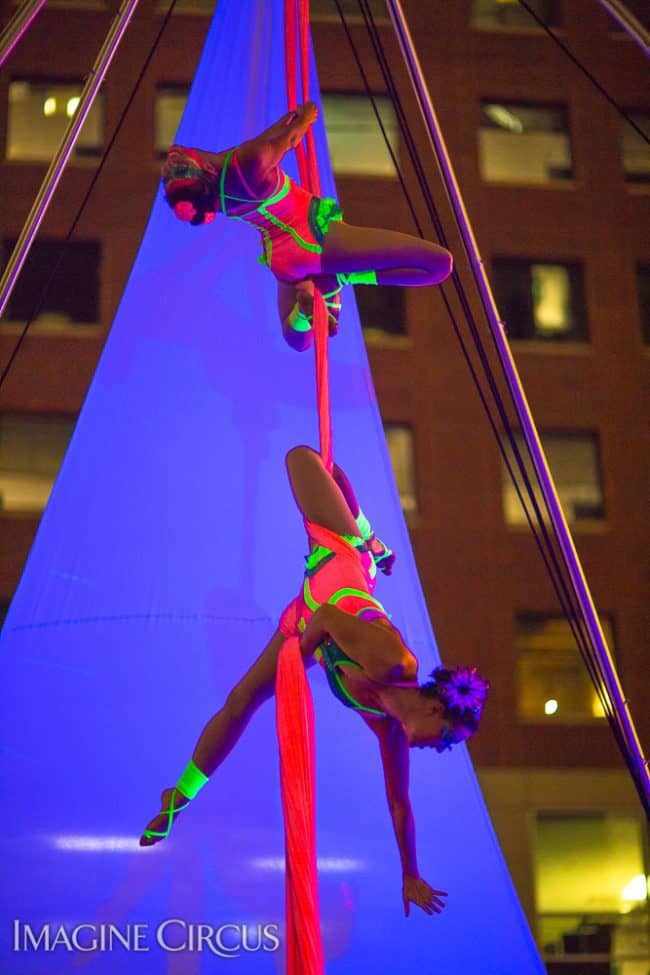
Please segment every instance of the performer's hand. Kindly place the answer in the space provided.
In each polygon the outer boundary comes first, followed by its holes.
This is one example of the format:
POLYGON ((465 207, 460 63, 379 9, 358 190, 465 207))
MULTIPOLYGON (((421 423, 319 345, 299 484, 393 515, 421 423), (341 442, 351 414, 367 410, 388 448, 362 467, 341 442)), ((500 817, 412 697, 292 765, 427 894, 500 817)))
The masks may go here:
POLYGON ((416 904, 428 915, 441 912, 445 906, 444 898, 447 897, 447 892, 431 888, 429 884, 420 877, 405 875, 403 879, 403 885, 402 892, 405 916, 410 916, 410 903, 416 904))

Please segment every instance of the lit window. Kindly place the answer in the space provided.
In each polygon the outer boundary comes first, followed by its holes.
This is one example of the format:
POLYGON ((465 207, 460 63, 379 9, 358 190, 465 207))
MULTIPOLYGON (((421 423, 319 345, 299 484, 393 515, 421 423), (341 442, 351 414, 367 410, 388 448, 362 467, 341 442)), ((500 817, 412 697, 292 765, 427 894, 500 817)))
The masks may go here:
POLYGON ((417 501, 414 456, 413 433, 409 426, 394 424, 385 424, 384 429, 388 448, 402 508, 406 512, 417 512, 417 501))
MULTIPOLYGON (((535 20, 517 0, 473 0, 472 9, 472 21, 475 25, 490 27, 494 26, 510 28, 535 28, 539 26, 535 20)), ((556 25, 560 22, 558 4, 555 0, 529 0, 529 5, 541 19, 550 25, 556 25)))
POLYGON ((22 511, 39 512, 45 508, 55 478, 65 453, 74 425, 74 419, 39 415, 3 413, 0 417, 0 509, 8 511, 22 511))
MULTIPOLYGON (((314 20, 340 20, 340 15, 333 0, 311 0, 310 11, 310 17, 314 20)), ((360 10, 359 0, 339 0, 341 9, 347 21, 352 20, 363 20, 363 16, 360 10)), ((369 8, 374 19, 381 22, 390 21, 388 10, 385 0, 369 0, 369 8)))
MULTIPOLYGON (((517 657, 518 713, 523 720, 553 724, 579 723, 604 718, 603 708, 579 651, 574 635, 567 620, 560 616, 533 614, 519 614, 516 619, 514 640, 517 657)), ((601 624, 608 648, 614 653, 613 628, 609 618, 601 617, 601 624)))
POLYGON ((531 262, 494 259, 493 264, 493 285, 496 302, 510 340, 538 339, 551 342, 574 341, 583 341, 587 340, 586 314, 582 268, 577 265, 558 264, 547 262, 531 262))
POLYGON ((384 338, 388 335, 404 335, 406 330, 405 294, 403 288, 388 286, 361 286, 355 287, 355 294, 361 322, 366 339, 384 338))
POLYGON ((650 113, 627 112, 638 127, 645 136, 645 140, 625 119, 621 119, 622 145, 622 162, 626 181, 630 183, 642 184, 650 182, 650 146, 647 141, 650 137, 650 113))
POLYGON ((155 117, 154 121, 155 133, 155 149, 157 156, 164 157, 175 140, 177 131, 189 94, 189 86, 161 86, 156 90, 155 103, 155 117))
POLYGON ((615 972, 643 973, 647 970, 648 922, 647 880, 643 854, 642 825, 636 817, 598 812, 571 814, 539 813, 536 820, 535 837, 535 890, 538 927, 548 971, 555 974, 615 972), (586 956, 581 965, 579 955, 586 956))
MULTIPOLYGON (((70 241, 64 246, 63 240, 45 239, 33 243, 5 310, 5 319, 11 322, 24 323, 40 308, 32 327, 54 330, 67 327, 93 324, 99 321, 99 302, 101 246, 97 241, 70 241), (61 261, 50 283, 50 277, 60 257, 61 261)), ((3 241, 5 264, 15 247, 15 239, 3 241)))
POLYGON ((548 183, 554 181, 572 179, 573 173, 567 111, 562 107, 549 107, 526 104, 509 104, 484 101, 481 105, 481 118, 479 134, 479 155, 481 174, 485 180, 510 183, 548 183))
POLYGON ((650 344, 650 265, 637 265, 637 287, 641 324, 645 344, 650 344))
MULTIPOLYGON (((321 97, 331 159, 334 172, 341 175, 359 175, 391 178, 395 176, 395 169, 373 109, 371 101, 365 96, 344 94, 325 94, 321 97)), ((397 122, 392 104, 387 96, 376 96, 375 101, 390 144, 399 162, 399 144, 397 122)))
MULTIPOLYGON (((551 434, 541 434, 542 444, 556 487, 564 515, 568 523, 604 518, 604 504, 602 491, 597 437, 592 434, 561 435, 551 434)), ((502 494, 505 520, 508 525, 514 526, 527 525, 526 516, 504 463, 502 469, 502 494)), ((535 486, 537 478, 522 435, 517 435, 516 440, 531 482, 535 486)), ((535 487, 535 495, 541 511, 545 513, 545 503, 540 491, 535 487)), ((514 470, 518 473, 518 468, 510 450, 510 445, 505 443, 506 451, 514 470)), ((532 511, 531 503, 527 501, 528 508, 532 511)), ((527 495, 522 491, 525 501, 527 495)))
MULTIPOLYGON (((9 84, 8 94, 9 104, 6 154, 8 159, 49 161, 54 157, 78 103, 83 87, 82 83, 66 83, 55 81, 15 80, 9 84)), ((104 135, 104 99, 101 91, 95 99, 79 135, 71 158, 95 157, 100 153, 104 135)))

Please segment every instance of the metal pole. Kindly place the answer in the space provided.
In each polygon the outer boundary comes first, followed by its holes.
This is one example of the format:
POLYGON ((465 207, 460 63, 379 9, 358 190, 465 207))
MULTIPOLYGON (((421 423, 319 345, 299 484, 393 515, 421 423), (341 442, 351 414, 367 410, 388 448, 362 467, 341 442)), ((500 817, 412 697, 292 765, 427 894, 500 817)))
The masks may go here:
POLYGON ((470 261, 476 282, 488 312, 489 322, 506 375, 522 430, 525 436, 551 518, 591 642, 596 650, 608 694, 619 721, 637 773, 637 785, 646 810, 650 809, 650 777, 648 767, 605 639, 578 556, 559 502, 554 484, 503 327, 453 169, 401 5, 400 0, 387 0, 391 17, 436 157, 440 166, 470 261))
POLYGON ((0 68, 34 19, 44 4, 46 0, 26 0, 17 11, 0 35, 0 68))
POLYGON ((619 2, 619 0, 599 0, 600 3, 620 25, 639 45, 647 56, 650 54, 650 34, 641 23, 629 10, 624 3, 619 2))
POLYGON ((77 109, 69 124, 57 153, 50 166, 0 281, 0 317, 4 311, 18 276, 27 256, 77 139, 110 64, 139 0, 125 0, 112 25, 84 86, 77 109))

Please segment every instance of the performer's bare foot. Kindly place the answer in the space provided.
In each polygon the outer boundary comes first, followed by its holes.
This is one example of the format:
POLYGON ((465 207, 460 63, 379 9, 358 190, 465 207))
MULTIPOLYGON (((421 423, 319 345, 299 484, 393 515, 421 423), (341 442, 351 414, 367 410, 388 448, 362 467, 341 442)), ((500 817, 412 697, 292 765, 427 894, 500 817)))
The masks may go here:
POLYGON ((150 821, 139 840, 139 845, 144 847, 154 845, 167 837, 176 818, 182 810, 186 808, 190 801, 176 788, 164 789, 161 795, 161 812, 150 821))

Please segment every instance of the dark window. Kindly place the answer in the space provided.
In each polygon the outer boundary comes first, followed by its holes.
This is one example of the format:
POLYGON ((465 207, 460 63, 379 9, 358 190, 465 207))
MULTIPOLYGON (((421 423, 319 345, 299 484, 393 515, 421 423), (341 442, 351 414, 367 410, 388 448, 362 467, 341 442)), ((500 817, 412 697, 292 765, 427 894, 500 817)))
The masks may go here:
POLYGON ((406 331, 406 318, 404 289, 400 287, 384 286, 366 286, 360 285, 354 288, 361 322, 366 336, 370 336, 374 333, 381 335, 404 335, 406 331))
MULTIPOLYGON (((100 270, 101 248, 99 241, 69 241, 65 248, 62 240, 54 239, 35 240, 29 253, 5 311, 6 319, 16 322, 26 322, 35 312, 42 298, 43 304, 34 323, 40 327, 54 327, 97 323, 99 319, 100 270), (61 261, 48 287, 49 279, 60 257, 61 261)), ((5 239, 3 243, 5 264, 11 254, 16 242, 12 239, 5 239)))
POLYGON ((628 113, 640 131, 639 133, 625 118, 621 119, 622 147, 622 161, 626 182, 637 184, 646 184, 650 182, 650 123, 650 114, 637 112, 630 110, 628 113))
POLYGON ((637 265, 637 285, 639 306, 642 330, 645 344, 650 344, 650 265, 637 265))
MULTIPOLYGON (((516 0, 473 0, 472 7, 472 21, 475 25, 483 27, 529 28, 533 29, 539 27, 538 23, 522 5, 516 0)), ((552 26, 557 26, 560 22, 560 13, 558 0, 529 0, 529 6, 544 22, 552 26)))
POLYGON ((176 135, 189 94, 189 86, 180 86, 162 85, 157 88, 155 99, 154 121, 155 139, 155 149, 157 157, 164 158, 170 145, 174 143, 176 135))
MULTIPOLYGON (((49 161, 54 157, 72 116, 76 110, 83 87, 82 81, 16 79, 10 82, 8 89, 8 120, 6 152, 7 159, 43 161, 49 161)), ((86 156, 95 157, 99 155, 103 143, 104 131, 104 97, 101 91, 95 99, 75 144, 72 159, 86 156)))
POLYGON ((493 263, 493 285, 495 298, 509 338, 517 340, 536 339, 550 342, 587 341, 586 310, 582 267, 575 264, 562 264, 550 262, 495 259, 493 263))
POLYGON ((481 104, 479 136, 479 158, 482 177, 488 181, 515 183, 545 183, 573 178, 573 170, 567 109, 562 106, 548 106, 518 103, 503 103, 484 100, 481 104))
MULTIPOLYGON (((311 18, 315 20, 329 20, 334 19, 339 20, 340 16, 334 0, 311 0, 310 11, 311 18)), ((339 0, 340 7, 347 20, 362 20, 363 16, 360 9, 359 0, 339 0)), ((381 22, 390 20, 389 14, 385 0, 368 0, 370 11, 374 18, 381 22)))

